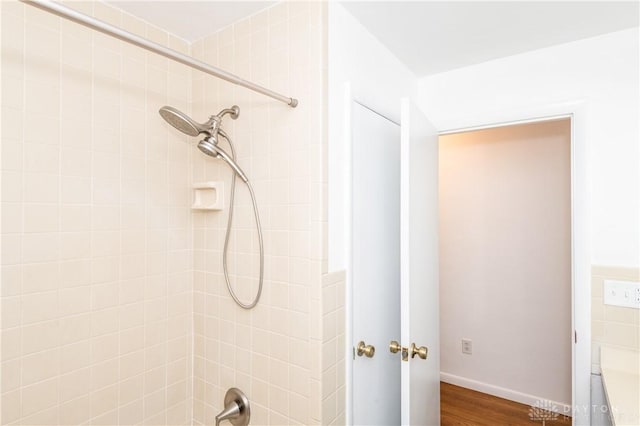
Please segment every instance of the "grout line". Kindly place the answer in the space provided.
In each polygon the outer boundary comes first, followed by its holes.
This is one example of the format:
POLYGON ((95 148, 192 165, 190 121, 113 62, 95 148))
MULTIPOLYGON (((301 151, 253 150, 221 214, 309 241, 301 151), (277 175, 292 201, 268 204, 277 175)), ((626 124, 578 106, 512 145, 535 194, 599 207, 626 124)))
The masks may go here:
MULTIPOLYGON (((57 200, 58 220, 57 233, 58 231, 58 251, 56 261, 58 274, 61 275, 62 247, 63 240, 62 227, 62 200, 63 194, 62 187, 63 183, 62 176, 62 169, 63 165, 62 154, 63 139, 62 124, 62 109, 63 104, 62 83, 63 76, 62 57, 62 43, 63 43, 61 18, 56 18, 60 26, 58 34, 58 79, 58 123, 60 123, 58 130, 58 196, 57 200)), ((56 405, 58 407, 57 420, 60 424, 60 385, 59 378, 61 375, 61 355, 60 346, 58 341, 57 349, 59 358, 56 373, 57 380, 56 405)), ((60 288, 63 283, 59 280, 56 287, 57 317, 59 317, 61 304, 60 299, 60 288)))
MULTIPOLYGON (((118 166, 119 170, 118 177, 120 203, 119 204, 119 225, 118 229, 119 241, 119 266, 120 270, 118 275, 117 286, 117 297, 119 310, 123 306, 120 302, 120 285, 122 282, 122 270, 121 270, 123 247, 123 205, 122 201, 123 193, 123 184, 122 180, 123 176, 122 167, 123 150, 122 108, 119 108, 119 122, 118 137, 119 141, 118 148, 118 166)), ((118 97, 119 107, 123 105, 122 86, 122 82, 124 78, 123 70, 124 62, 124 55, 122 51, 122 42, 118 41, 118 54, 120 62, 119 65, 119 90, 118 97)), ((117 346, 118 382, 120 381, 120 377, 122 365, 121 348, 121 329, 120 312, 118 318, 117 346)), ((122 424, 120 416, 121 406, 122 408, 120 386, 116 388, 116 418, 118 424, 122 424)), ((120 23, 122 23, 122 15, 120 15, 120 23)))
MULTIPOLYGON (((22 140, 21 179, 21 193, 20 202, 24 203, 25 198, 25 188, 24 186, 26 173, 24 165, 26 161, 25 144, 24 140, 25 138, 25 123, 27 102, 26 89, 26 15, 25 6, 21 6, 22 14, 22 74, 25 78, 22 79, 22 112, 21 110, 22 126, 21 130, 22 140)), ((19 322, 20 330, 20 348, 19 355, 21 372, 19 381, 20 385, 19 390, 20 400, 19 421, 23 416, 23 391, 24 385, 22 365, 23 360, 24 334, 22 328, 22 322, 23 318, 22 311, 22 301, 23 297, 21 292, 20 297, 20 318, 19 322)), ((20 264, 22 264, 24 256, 24 240, 21 234, 20 239, 20 264)), ((24 219, 25 207, 24 204, 21 207, 21 227, 20 232, 24 232, 24 219)), ((24 268, 21 267, 21 291, 24 284, 24 268)))

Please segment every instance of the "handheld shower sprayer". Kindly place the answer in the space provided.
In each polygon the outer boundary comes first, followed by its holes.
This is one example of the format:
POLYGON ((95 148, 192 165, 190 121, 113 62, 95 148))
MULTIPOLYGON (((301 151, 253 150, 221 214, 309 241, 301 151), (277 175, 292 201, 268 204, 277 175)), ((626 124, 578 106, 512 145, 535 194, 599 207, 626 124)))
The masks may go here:
POLYGON ((198 143, 198 148, 207 155, 221 159, 226 162, 245 183, 248 181, 246 175, 232 157, 225 152, 222 148, 218 147, 218 135, 222 135, 225 139, 229 140, 229 138, 221 128, 221 122, 223 117, 228 114, 234 120, 238 118, 240 113, 238 105, 231 108, 224 109, 217 114, 210 117, 208 121, 204 123, 198 123, 182 112, 170 106, 164 106, 159 111, 162 118, 175 128, 190 136, 198 136, 203 133, 206 137, 198 143))
POLYGON ((238 106, 224 109, 217 114, 212 116, 204 123, 198 123, 182 112, 170 106, 163 106, 159 111, 162 118, 175 128, 187 135, 196 137, 202 134, 206 136, 198 144, 198 148, 205 154, 212 157, 221 159, 228 164, 233 171, 230 194, 229 212, 223 252, 223 267, 226 284, 231 296, 238 305, 245 309, 250 309, 257 305, 260 298, 262 289, 264 272, 264 254, 262 233, 255 194, 247 176, 235 161, 235 150, 231 140, 221 127, 222 119, 225 115, 229 115, 234 120, 238 118, 240 111, 238 106), (242 303, 236 295, 230 283, 227 265, 227 254, 234 209, 235 183, 236 176, 240 177, 247 186, 251 197, 258 234, 260 254, 260 268, 258 288, 255 299, 249 304, 242 303), (230 149, 229 154, 218 145, 220 135, 228 142, 230 149))
MULTIPOLYGON (((216 137, 210 135, 206 137, 198 143, 198 149, 207 155, 224 160, 246 184, 248 179, 243 171, 231 157, 231 156, 218 146, 218 142, 216 137)), ((218 134, 222 135, 225 139, 230 140, 226 134, 222 129, 218 129, 218 134)))

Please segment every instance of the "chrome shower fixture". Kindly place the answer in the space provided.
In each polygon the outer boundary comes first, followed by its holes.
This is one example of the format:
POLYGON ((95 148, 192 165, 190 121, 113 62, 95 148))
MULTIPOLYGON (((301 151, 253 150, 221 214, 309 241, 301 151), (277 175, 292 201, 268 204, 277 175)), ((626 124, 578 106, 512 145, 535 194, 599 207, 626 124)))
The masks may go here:
POLYGON ((209 156, 221 159, 227 163, 233 171, 230 194, 229 212, 223 252, 223 265, 224 275, 228 290, 234 301, 241 307, 245 309, 250 309, 257 305, 260 298, 263 284, 264 270, 264 256, 263 239, 256 199, 253 189, 246 175, 235 161, 235 153, 233 144, 231 140, 221 127, 222 119, 227 113, 234 120, 239 117, 240 109, 235 104, 232 108, 224 109, 217 114, 211 116, 206 123, 198 123, 182 112, 173 107, 167 106, 162 107, 159 112, 163 119, 176 129, 190 136, 196 137, 202 134, 206 136, 197 144, 200 151, 209 156), (227 255, 234 209, 235 184, 236 176, 240 177, 247 186, 251 197, 257 229, 260 254, 260 273, 257 294, 252 302, 248 304, 243 303, 237 296, 231 286, 227 265, 227 255), (219 136, 223 137, 228 142, 230 149, 230 154, 219 146, 219 136))
MULTIPOLYGON (((217 139, 212 136, 208 136, 198 143, 198 147, 200 151, 210 156, 223 159, 238 175, 247 184, 248 179, 243 171, 231 157, 221 148, 217 145, 217 139)), ((223 135, 224 138, 228 140, 228 138, 221 129, 218 129, 218 133, 223 135)))
POLYGON ((175 108, 168 106, 162 107, 159 112, 163 119, 178 130, 190 136, 198 136, 203 133, 206 137, 198 143, 198 148, 204 153, 212 157, 219 158, 226 162, 245 183, 248 181, 246 175, 239 166, 228 153, 218 146, 218 136, 220 135, 229 140, 228 136, 221 128, 222 119, 225 115, 229 114, 231 118, 235 120, 239 117, 240 111, 238 105, 232 107, 221 111, 217 114, 211 116, 207 122, 203 123, 198 123, 182 112, 175 108))
POLYGON ((178 130, 190 136, 196 136, 207 131, 212 126, 211 118, 206 124, 200 124, 191 119, 189 116, 174 108, 169 106, 164 106, 158 111, 164 120, 178 130))
POLYGON ((223 117, 227 114, 230 114, 231 118, 235 120, 239 117, 239 107, 235 105, 231 108, 223 110, 216 115, 212 115, 207 122, 201 124, 196 122, 184 113, 170 106, 164 106, 159 111, 160 115, 170 124, 175 128, 184 133, 190 136, 197 136, 202 133, 214 136, 219 128, 223 117))

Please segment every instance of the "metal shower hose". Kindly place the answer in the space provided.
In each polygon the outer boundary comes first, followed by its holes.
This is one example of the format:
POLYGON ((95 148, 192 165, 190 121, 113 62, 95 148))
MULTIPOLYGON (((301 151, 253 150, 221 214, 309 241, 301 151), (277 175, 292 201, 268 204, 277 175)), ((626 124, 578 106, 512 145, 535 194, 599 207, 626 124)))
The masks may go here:
MULTIPOLYGON (((264 266, 264 256, 263 239, 256 198, 252 187, 249 181, 246 182, 251 198, 253 206, 255 220, 257 228, 260 252, 260 269, 258 289, 255 299, 251 303, 246 304, 241 301, 235 293, 230 283, 227 262, 227 254, 230 235, 233 218, 235 189, 236 175, 234 171, 232 175, 229 212, 223 252, 223 268, 226 285, 231 296, 238 306, 244 309, 251 309, 256 306, 260 298, 263 284, 264 266)), ((235 150, 232 140, 225 134, 220 132, 227 140, 230 146, 232 160, 235 160, 235 150)))

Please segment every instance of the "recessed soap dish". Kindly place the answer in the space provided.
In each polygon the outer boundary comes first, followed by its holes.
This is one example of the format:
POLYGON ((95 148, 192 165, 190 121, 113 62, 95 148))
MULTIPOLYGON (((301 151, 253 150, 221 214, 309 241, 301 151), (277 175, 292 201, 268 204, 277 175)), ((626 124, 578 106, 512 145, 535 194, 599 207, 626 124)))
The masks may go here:
POLYGON ((224 207, 224 183, 221 181, 211 181, 207 182, 193 183, 194 195, 194 200, 191 208, 195 210, 222 210, 224 207))

